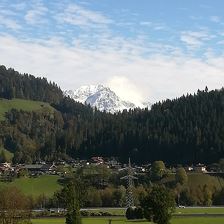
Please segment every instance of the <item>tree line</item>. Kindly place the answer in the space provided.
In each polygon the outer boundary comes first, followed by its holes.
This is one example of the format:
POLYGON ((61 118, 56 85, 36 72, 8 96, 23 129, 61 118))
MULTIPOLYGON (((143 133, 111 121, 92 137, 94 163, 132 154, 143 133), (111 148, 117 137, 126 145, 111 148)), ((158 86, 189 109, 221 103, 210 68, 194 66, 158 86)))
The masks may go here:
POLYGON ((100 155, 105 157, 116 156, 122 161, 126 161, 128 157, 132 157, 135 162, 141 163, 159 160, 163 160, 170 164, 174 164, 178 163, 187 164, 202 162, 207 164, 216 161, 224 156, 224 89, 208 91, 207 88, 194 94, 188 94, 179 98, 155 103, 150 110, 137 108, 133 110, 119 112, 115 114, 111 114, 93 109, 89 106, 78 103, 68 97, 64 97, 62 92, 56 84, 47 82, 46 78, 37 78, 26 74, 22 75, 12 69, 6 69, 3 65, 0 68, 0 96, 9 99, 13 97, 49 102, 56 110, 52 113, 45 111, 40 113, 11 110, 7 113, 5 122, 1 122, 0 139, 0 144, 6 149, 16 154, 15 159, 16 162, 31 162, 38 159, 47 160, 54 160, 58 158, 66 159, 71 158, 87 158, 100 155))

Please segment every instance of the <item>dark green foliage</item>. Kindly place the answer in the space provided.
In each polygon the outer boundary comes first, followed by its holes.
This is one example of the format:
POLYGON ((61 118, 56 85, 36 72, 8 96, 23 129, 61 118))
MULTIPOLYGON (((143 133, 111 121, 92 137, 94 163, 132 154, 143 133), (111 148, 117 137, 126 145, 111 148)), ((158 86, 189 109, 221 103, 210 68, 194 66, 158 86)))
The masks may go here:
POLYGON ((126 217, 128 220, 135 219, 134 216, 135 218, 134 212, 134 208, 130 207, 128 209, 127 207, 126 213, 126 217))
POLYGON ((48 102, 59 102, 59 100, 63 98, 63 96, 62 92, 58 86, 54 83, 48 83, 46 78, 35 78, 35 77, 31 75, 25 74, 22 75, 10 68, 6 70, 5 66, 0 66, 0 97, 3 98, 10 99, 14 98, 29 99, 48 102))
POLYGON ((8 98, 17 97, 17 98, 37 100, 49 102, 57 111, 52 114, 48 112, 39 113, 35 112, 11 111, 6 115, 6 120, 0 124, 0 146, 2 145, 9 151, 15 153, 15 162, 31 162, 35 160, 42 159, 46 160, 65 159, 69 157, 78 158, 87 158, 98 155, 109 157, 110 156, 115 156, 119 157, 121 161, 126 162, 128 157, 138 163, 162 160, 170 164, 175 164, 180 163, 185 164, 202 162, 207 164, 217 161, 224 156, 224 89, 211 91, 198 91, 197 94, 184 96, 173 100, 168 100, 154 104, 150 110, 146 109, 136 109, 119 113, 113 115, 99 112, 63 96, 62 92, 56 84, 47 82, 45 78, 37 78, 26 74, 22 75, 12 69, 7 69, 3 66, 0 66, 0 97, 8 98))
POLYGON ((158 224, 168 224, 170 220, 175 209, 175 202, 173 194, 167 189, 165 187, 161 186, 154 186, 151 192, 145 197, 141 203, 141 205, 144 211, 144 215, 146 219, 151 220, 154 222, 158 224))
POLYGON ((221 191, 215 193, 214 195, 214 199, 213 204, 216 205, 222 205, 223 207, 224 201, 224 188, 222 188, 221 191))
POLYGON ((143 209, 140 207, 129 207, 128 209, 127 207, 126 213, 126 217, 128 220, 135 219, 143 219, 144 217, 143 213, 143 209))
POLYGON ((181 167, 182 168, 178 168, 176 171, 176 175, 175 176, 176 182, 181 184, 182 185, 187 183, 188 179, 187 173, 186 173, 185 169, 181 167))
POLYGON ((154 163, 153 161, 151 172, 151 178, 153 181, 157 181, 161 179, 164 175, 166 171, 166 169, 165 165, 163 161, 155 161, 154 163))
POLYGON ((136 209, 135 207, 135 211, 136 219, 143 219, 144 217, 144 212, 142 208, 141 207, 137 207, 136 209))
POLYGON ((73 212, 67 212, 66 217, 66 224, 80 224, 82 223, 80 213, 75 210, 71 211, 73 212))
POLYGON ((69 182, 64 189, 63 194, 64 192, 64 197, 67 210, 66 219, 66 224, 79 224, 83 223, 81 221, 80 209, 82 204, 83 196, 83 186, 80 180, 76 177, 76 178, 70 180, 69 182))

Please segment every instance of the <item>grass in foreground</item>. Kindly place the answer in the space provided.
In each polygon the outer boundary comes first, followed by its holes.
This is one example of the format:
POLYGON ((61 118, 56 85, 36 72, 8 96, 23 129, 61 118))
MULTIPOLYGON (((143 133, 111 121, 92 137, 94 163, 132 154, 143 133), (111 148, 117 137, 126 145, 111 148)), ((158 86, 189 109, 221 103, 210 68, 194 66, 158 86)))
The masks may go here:
POLYGON ((171 222, 171 224, 223 224, 224 222, 224 217, 186 217, 182 218, 182 217, 180 218, 173 218, 171 222))
POLYGON ((22 110, 27 111, 36 111, 41 110, 39 111, 46 109, 53 111, 54 109, 48 103, 44 103, 44 102, 28 100, 18 99, 7 100, 7 99, 0 98, 0 121, 4 120, 5 118, 5 113, 11 110, 12 109, 22 110))
MULTIPOLYGON (((57 218, 48 218, 44 219, 36 219, 32 220, 32 223, 35 224, 65 224, 65 219, 61 218, 55 219, 57 218)), ((108 224, 109 222, 109 218, 83 218, 82 223, 85 224, 108 224)), ((116 218, 111 218, 112 220, 111 224, 129 224, 133 223, 138 224, 148 224, 151 222, 141 221, 127 221, 126 219, 116 218)))
MULTIPOLYGON (((171 222, 171 224, 223 224, 224 222, 224 217, 188 217, 184 218, 180 217, 182 218, 173 218, 171 222)), ((63 224, 65 223, 65 219, 61 218, 46 218, 44 219, 36 219, 32 220, 32 223, 35 224, 63 224)), ((108 224, 109 222, 109 218, 83 218, 83 224, 108 224)), ((145 221, 127 221, 126 219, 112 218, 111 217, 112 221, 111 224, 129 224, 133 223, 138 224, 148 224, 151 222, 145 221)))
POLYGON ((45 194, 45 196, 52 196, 54 193, 55 192, 61 188, 61 187, 58 182, 59 177, 55 175, 45 175, 35 178, 34 177, 32 178, 25 177, 17 179, 14 181, 10 183, 0 182, 0 187, 5 187, 14 186, 21 190, 24 194, 29 195, 33 195, 31 196, 36 197, 42 194, 45 194))
MULTIPOLYGON (((187 207, 185 208, 176 208, 175 214, 181 215, 182 214, 224 214, 224 207, 187 207)), ((118 209, 108 208, 104 208, 98 209, 99 208, 95 209, 88 210, 91 212, 109 212, 113 214, 114 215, 123 215, 124 217, 126 209, 122 208, 118 209)))
POLYGON ((199 207, 189 208, 185 207, 187 208, 177 208, 175 212, 175 214, 224 214, 224 207, 208 207, 203 208, 199 207))

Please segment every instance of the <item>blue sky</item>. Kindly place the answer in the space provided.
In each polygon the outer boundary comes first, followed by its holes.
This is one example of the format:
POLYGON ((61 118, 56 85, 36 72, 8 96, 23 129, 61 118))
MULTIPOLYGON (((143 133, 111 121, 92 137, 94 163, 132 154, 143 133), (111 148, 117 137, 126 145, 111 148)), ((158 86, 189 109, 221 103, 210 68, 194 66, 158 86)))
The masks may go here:
POLYGON ((223 13, 224 1, 220 0, 99 0, 86 0, 80 1, 66 0, 0 0, 0 63, 23 72, 27 72, 39 76, 45 76, 50 80, 57 82, 64 89, 76 89, 81 85, 102 83, 112 88, 124 99, 134 101, 138 104, 142 101, 149 101, 153 102, 164 99, 177 97, 187 93, 192 93, 206 86, 210 89, 221 88, 224 82, 224 17, 223 13))

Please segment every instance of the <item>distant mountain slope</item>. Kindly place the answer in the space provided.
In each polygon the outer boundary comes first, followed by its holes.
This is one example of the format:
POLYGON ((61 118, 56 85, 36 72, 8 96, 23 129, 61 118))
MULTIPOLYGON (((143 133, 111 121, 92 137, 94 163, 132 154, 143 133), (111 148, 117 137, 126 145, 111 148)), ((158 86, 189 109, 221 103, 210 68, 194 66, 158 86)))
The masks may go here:
MULTIPOLYGON (((134 103, 127 101, 122 100, 121 98, 116 95, 116 93, 109 88, 104 86, 100 84, 101 85, 90 85, 82 86, 76 90, 75 91, 69 90, 70 91, 65 91, 65 95, 69 96, 75 100, 84 104, 89 104, 92 108, 96 107, 98 110, 113 113, 120 111, 126 110, 133 109, 137 107, 134 103)), ((148 104, 143 104, 143 107, 147 107, 150 105, 148 104)))
POLYGON ((41 78, 39 77, 37 78, 31 75, 27 74, 21 74, 13 69, 11 68, 7 68, 1 64, 0 69, 0 97, 3 98, 9 99, 16 98, 41 101, 52 103, 57 103, 61 100, 63 99, 63 93, 61 89, 53 82, 48 82, 46 78, 41 78))

